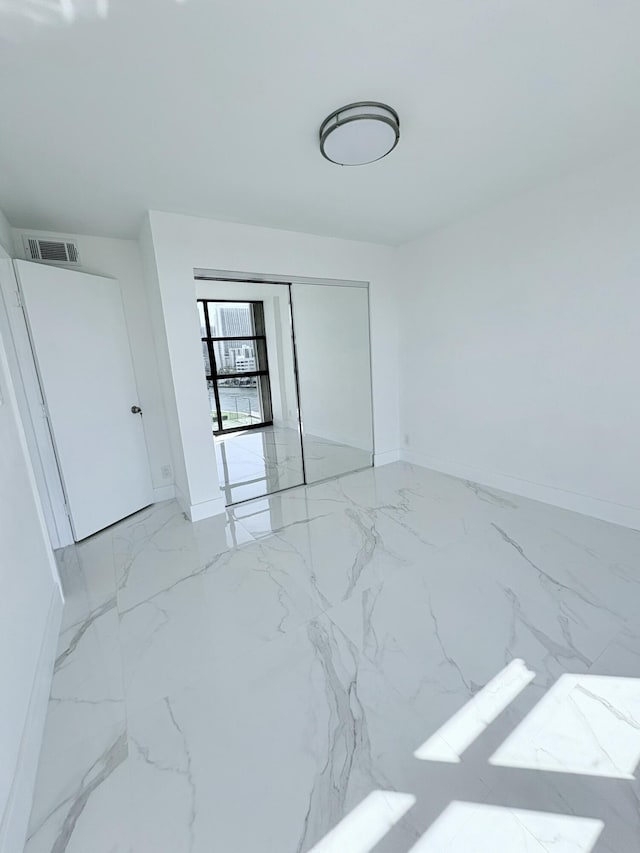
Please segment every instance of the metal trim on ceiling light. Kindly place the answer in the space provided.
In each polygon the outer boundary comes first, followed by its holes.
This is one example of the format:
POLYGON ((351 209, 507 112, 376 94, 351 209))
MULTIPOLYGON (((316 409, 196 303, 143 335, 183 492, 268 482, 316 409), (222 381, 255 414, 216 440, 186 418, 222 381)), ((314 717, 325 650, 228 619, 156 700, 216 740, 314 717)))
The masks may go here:
POLYGON ((393 151, 398 143, 400 135, 400 121, 398 113, 390 106, 381 102, 371 101, 362 101, 348 104, 330 113, 323 121, 319 130, 319 139, 321 154, 328 161, 338 165, 365 165, 382 159, 393 151), (359 120, 375 120, 388 124, 395 132, 395 140, 391 148, 375 160, 367 161, 360 164, 343 164, 330 158, 325 152, 325 143, 330 134, 340 127, 359 120), (370 107, 384 110, 390 114, 389 117, 378 113, 361 113, 346 116, 340 120, 340 114, 356 109, 370 107), (328 126, 335 119, 329 128, 328 126))

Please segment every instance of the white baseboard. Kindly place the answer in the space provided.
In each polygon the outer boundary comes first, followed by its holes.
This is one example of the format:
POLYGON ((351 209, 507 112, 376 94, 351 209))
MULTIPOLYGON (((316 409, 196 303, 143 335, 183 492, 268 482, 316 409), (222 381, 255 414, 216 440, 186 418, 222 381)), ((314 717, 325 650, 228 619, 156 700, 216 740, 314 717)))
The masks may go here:
POLYGON ((153 491, 154 495, 154 503, 170 500, 176 498, 176 490, 174 484, 167 485, 158 487, 154 487, 153 491))
POLYGON ((375 453, 374 458, 374 466, 377 467, 399 461, 402 459, 401 451, 398 449, 390 451, 387 451, 379 453, 375 453))
POLYGON ((188 516, 189 502, 177 485, 174 485, 175 499, 178 503, 183 512, 188 516))
POLYGON ((445 461, 423 454, 404 449, 401 453, 401 459, 406 462, 499 489, 504 491, 633 529, 640 530, 640 508, 624 505, 542 484, 536 483, 507 475, 483 471, 461 463, 445 461))
POLYGON ((187 510, 187 515, 192 522, 198 521, 225 513, 226 509, 224 498, 220 497, 212 500, 189 506, 187 510))
POLYGON ((175 488, 175 497, 181 508, 190 521, 194 522, 225 513, 226 509, 224 498, 221 496, 218 498, 196 504, 191 504, 177 486, 175 488))
POLYGON ((43 733, 48 706, 54 664, 62 616, 63 604, 59 589, 56 585, 53 589, 46 625, 43 636, 26 719, 21 739, 16 770, 0 828, 0 853, 15 853, 23 850, 27 832, 32 803, 43 733))

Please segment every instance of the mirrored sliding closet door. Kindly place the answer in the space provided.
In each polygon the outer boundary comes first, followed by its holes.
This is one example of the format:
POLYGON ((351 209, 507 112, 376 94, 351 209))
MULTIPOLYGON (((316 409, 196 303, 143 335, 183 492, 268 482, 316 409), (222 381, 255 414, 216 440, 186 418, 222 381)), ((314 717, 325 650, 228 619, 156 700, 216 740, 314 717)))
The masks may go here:
POLYGON ((195 279, 204 372, 210 407, 210 426, 215 444, 219 484, 228 506, 367 467, 373 465, 373 442, 368 287, 317 283, 280 283, 221 280, 200 270, 195 279))
POLYGON ((307 484, 373 465, 373 433, 368 288, 363 286, 312 284, 292 284, 292 300, 299 379, 304 458, 307 484))

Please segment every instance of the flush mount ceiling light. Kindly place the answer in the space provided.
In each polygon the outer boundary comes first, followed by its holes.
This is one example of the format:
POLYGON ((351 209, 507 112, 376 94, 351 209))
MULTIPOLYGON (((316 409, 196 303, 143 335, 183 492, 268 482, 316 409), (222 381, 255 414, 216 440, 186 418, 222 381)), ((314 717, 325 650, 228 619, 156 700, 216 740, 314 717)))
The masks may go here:
POLYGON ((319 137, 321 153, 327 160, 340 165, 362 165, 376 161, 386 156, 396 147, 399 139, 399 117, 395 110, 384 104, 376 102, 357 102, 343 107, 330 114, 323 122, 320 128, 319 137))

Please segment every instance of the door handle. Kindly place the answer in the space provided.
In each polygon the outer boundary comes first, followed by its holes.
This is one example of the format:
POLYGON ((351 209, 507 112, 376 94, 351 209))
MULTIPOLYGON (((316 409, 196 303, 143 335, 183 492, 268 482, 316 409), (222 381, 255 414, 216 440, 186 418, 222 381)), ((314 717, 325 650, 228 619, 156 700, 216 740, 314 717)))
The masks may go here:
POLYGON ((134 405, 132 406, 131 407, 131 412, 134 414, 138 414, 142 415, 142 410, 139 406, 135 405, 134 405))

